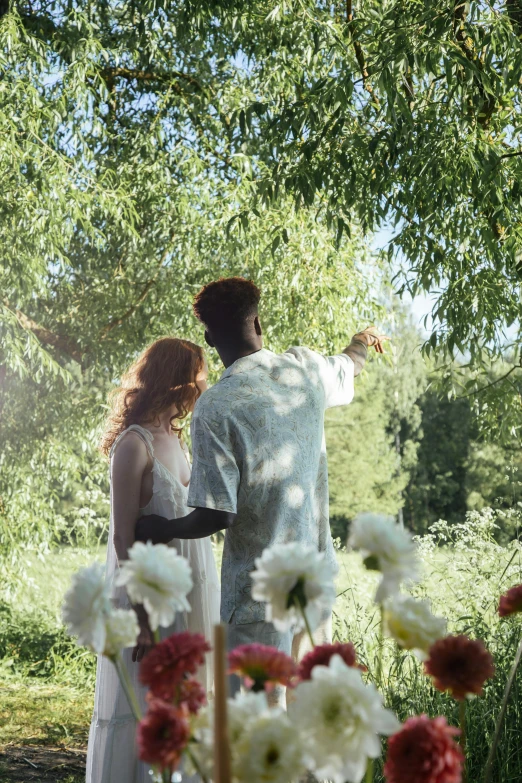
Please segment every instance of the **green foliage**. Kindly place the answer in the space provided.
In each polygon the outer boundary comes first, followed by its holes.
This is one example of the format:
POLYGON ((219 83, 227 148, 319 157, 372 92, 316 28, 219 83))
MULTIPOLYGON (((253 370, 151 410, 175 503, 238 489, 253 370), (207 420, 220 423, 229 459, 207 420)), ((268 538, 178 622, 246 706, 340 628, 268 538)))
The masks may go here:
POLYGON ((78 687, 83 681, 87 686, 94 682, 96 664, 94 655, 78 647, 61 625, 57 625, 47 614, 40 611, 20 611, 7 604, 0 604, 0 658, 2 662, 2 677, 9 681, 10 675, 16 679, 20 676, 27 678, 51 679, 78 687))
MULTIPOLYGON (((337 245, 322 217, 294 211, 289 198, 257 207, 254 221, 249 220, 257 144, 243 141, 239 126, 242 101, 250 94, 244 69, 236 62, 237 46, 226 31, 204 26, 202 15, 187 4, 86 4, 65 2, 15 3, 0 20, 0 170, 4 186, 0 195, 0 409, 0 556, 14 561, 22 547, 44 549, 56 542, 91 543, 102 535, 107 516, 107 467, 95 449, 107 393, 137 352, 163 334, 176 334, 202 342, 202 333, 191 312, 191 298, 202 284, 222 275, 240 274, 255 278, 263 290, 263 322, 268 346, 276 350, 303 342, 324 350, 343 346, 359 319, 373 320, 380 307, 375 299, 380 273, 359 231, 337 245)), ((218 362, 212 357, 214 378, 218 362)))
MULTIPOLYGON (((495 658, 496 676, 486 684, 483 696, 467 702, 469 779, 481 779, 508 673, 522 633, 521 619, 499 619, 497 609, 499 596, 505 589, 522 581, 522 550, 519 542, 512 542, 507 549, 495 542, 495 516, 489 509, 481 513, 470 512, 456 524, 439 523, 432 526, 428 534, 418 539, 423 567, 422 583, 407 588, 414 596, 431 599, 434 614, 448 618, 448 631, 482 639, 495 658)), ((335 608, 334 625, 336 638, 354 642, 361 661, 369 668, 370 674, 375 671, 379 641, 379 611, 373 600, 379 575, 364 569, 359 555, 343 553, 341 557, 341 570, 338 583, 338 600, 335 608)), ((411 653, 399 651, 392 640, 386 639, 384 649, 384 700, 396 710, 401 720, 423 713, 433 716, 443 714, 453 726, 458 724, 458 705, 450 697, 435 690, 423 672, 422 663, 411 653)), ((517 737, 522 727, 520 704, 522 674, 519 670, 509 704, 498 753, 494 779, 499 781, 516 780, 522 776, 522 755, 517 737)), ((380 769, 374 780, 383 780, 380 769)))
POLYGON ((377 372, 371 372, 370 377, 358 385, 356 396, 350 407, 335 409, 327 412, 325 428, 329 463, 330 509, 332 535, 346 541, 348 521, 358 513, 370 509, 395 515, 401 505, 401 491, 405 482, 403 476, 398 476, 397 461, 392 436, 386 431, 387 415, 383 385, 377 372))
POLYGON ((451 523, 456 522, 469 510, 480 510, 486 507, 493 507, 498 515, 496 537, 505 542, 519 536, 519 518, 522 499, 521 483, 522 467, 517 441, 493 443, 478 428, 470 398, 449 399, 429 388, 419 399, 418 403, 422 416, 418 433, 416 460, 411 468, 409 481, 404 493, 404 519, 409 528, 420 533, 426 532, 431 523, 443 518, 451 523))
MULTIPOLYGON (((315 0, 168 2, 79 3, 74 0, 48 0, 37 5, 19 0, 0 19, 1 114, 0 127, 1 218, 3 363, 17 370, 67 372, 55 351, 90 365, 94 361, 120 367, 123 346, 146 341, 173 326, 189 331, 188 297, 203 277, 234 269, 253 273, 285 266, 284 292, 297 275, 313 281, 285 249, 303 225, 290 220, 284 194, 316 213, 324 242, 350 235, 356 222, 365 233, 386 225, 395 227, 388 254, 407 262, 398 284, 412 291, 438 289, 434 330, 426 349, 453 352, 467 348, 476 367, 504 342, 504 328, 517 325, 520 315, 520 94, 518 80, 522 62, 522 17, 513 3, 497 7, 479 0, 463 3, 384 1, 322 4, 315 0)), ((517 372, 492 395, 505 406, 519 388, 517 372)), ((519 365, 518 347, 512 347, 512 368, 519 365)))
POLYGON ((477 358, 485 342, 501 344, 503 326, 513 324, 520 315, 521 198, 520 93, 518 83, 522 62, 522 31, 520 14, 509 4, 497 7, 481 1, 447 3, 436 0, 421 3, 398 0, 324 4, 310 0, 280 3, 219 5, 223 18, 244 30, 247 17, 258 22, 241 43, 251 59, 250 80, 258 94, 266 94, 265 86, 278 78, 280 89, 275 97, 268 93, 251 134, 265 137, 270 144, 270 168, 258 188, 267 198, 280 187, 293 193, 297 203, 313 206, 318 198, 333 226, 356 219, 371 231, 387 222, 396 227, 389 254, 400 253, 413 267, 403 285, 413 291, 439 289, 430 347, 443 347, 451 353, 466 348, 477 358))

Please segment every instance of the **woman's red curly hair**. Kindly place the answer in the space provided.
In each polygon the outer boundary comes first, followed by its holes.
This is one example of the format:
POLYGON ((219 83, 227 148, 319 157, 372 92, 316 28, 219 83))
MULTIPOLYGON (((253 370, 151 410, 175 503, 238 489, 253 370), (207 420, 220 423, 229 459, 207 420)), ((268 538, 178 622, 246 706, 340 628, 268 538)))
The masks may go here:
POLYGON ((120 433, 132 424, 143 424, 155 422, 159 415, 172 406, 176 406, 176 413, 171 419, 171 429, 181 435, 181 428, 173 423, 182 421, 192 409, 200 394, 196 381, 197 376, 204 366, 203 348, 186 340, 176 338, 166 337, 156 341, 148 346, 122 377, 121 386, 110 394, 111 409, 100 444, 101 452, 109 456, 112 445, 120 433))

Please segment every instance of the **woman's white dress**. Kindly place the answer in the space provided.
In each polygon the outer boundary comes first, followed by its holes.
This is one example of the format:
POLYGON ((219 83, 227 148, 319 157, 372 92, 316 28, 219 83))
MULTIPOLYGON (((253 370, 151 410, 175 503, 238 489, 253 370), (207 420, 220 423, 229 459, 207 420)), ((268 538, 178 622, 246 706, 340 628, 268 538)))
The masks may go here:
MULTIPOLYGON (((94 711, 89 736, 86 783, 150 783, 150 767, 138 760, 135 741, 136 725, 113 664, 106 658, 98 656, 94 711)), ((194 586, 188 598, 192 611, 179 613, 173 626, 161 630, 161 637, 165 638, 175 632, 185 630, 201 633, 211 642, 213 625, 219 622, 220 587, 210 538, 189 540, 172 540, 169 545, 175 547, 179 554, 187 558, 191 566, 194 586)), ((131 430, 144 441, 153 463, 153 494, 149 503, 140 510, 140 516, 155 514, 171 519, 185 516, 190 510, 187 506, 188 489, 154 456, 153 433, 137 425, 133 425, 119 435, 111 449, 111 460, 120 440, 131 430)), ((123 659, 144 712, 146 708, 146 689, 138 682, 139 664, 132 662, 132 648, 123 651, 123 659)), ((113 543, 113 522, 111 514, 106 570, 107 578, 112 584, 118 565, 113 543)), ((208 653, 206 664, 197 675, 210 696, 213 686, 213 674, 212 655, 208 653)), ((115 606, 128 609, 130 605, 124 588, 113 588, 115 606)))

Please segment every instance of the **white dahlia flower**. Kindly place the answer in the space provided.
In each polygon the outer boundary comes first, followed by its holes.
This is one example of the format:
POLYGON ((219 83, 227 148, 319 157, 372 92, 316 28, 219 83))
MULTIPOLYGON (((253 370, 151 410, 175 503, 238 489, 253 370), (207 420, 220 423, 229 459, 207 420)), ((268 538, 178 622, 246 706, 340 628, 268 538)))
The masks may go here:
POLYGON ((191 569, 187 560, 177 554, 176 549, 162 544, 154 545, 150 542, 136 542, 129 551, 129 559, 124 561, 117 576, 116 583, 121 586, 125 586, 130 599, 134 603, 143 604, 148 614, 151 629, 156 630, 158 626, 167 627, 173 623, 177 611, 190 611, 187 595, 193 587, 191 569))
POLYGON ((426 653, 434 642, 446 635, 447 629, 447 620, 432 614, 430 600, 419 600, 407 595, 397 594, 387 599, 384 604, 386 625, 389 635, 393 637, 401 648, 418 650, 421 654, 426 653))
POLYGON ((252 595, 254 600, 266 603, 265 615, 267 622, 272 622, 276 629, 283 632, 291 627, 301 629, 305 626, 302 614, 298 607, 302 606, 312 630, 318 626, 324 613, 330 611, 335 599, 335 591, 332 570, 322 554, 317 551, 313 546, 299 542, 275 545, 265 550, 260 558, 255 560, 256 570, 251 574, 253 582, 252 595))
POLYGON ((352 524, 348 542, 348 546, 361 552, 366 567, 371 570, 377 570, 383 575, 375 597, 376 603, 382 603, 385 598, 398 592, 402 581, 407 580, 414 580, 418 578, 419 564, 416 547, 409 532, 394 522, 393 517, 377 514, 365 513, 357 516, 352 524))
POLYGON ((135 646, 139 631, 139 627, 134 610, 113 609, 110 614, 106 617, 106 639, 103 654, 112 659, 119 655, 124 648, 135 646))
POLYGON ((246 728, 232 750, 232 763, 234 779, 241 783, 251 783, 258 781, 264 783, 290 783, 298 779, 304 771, 303 750, 298 730, 282 709, 265 709, 263 714, 248 721, 246 728))
MULTIPOLYGON (((227 700, 228 716, 228 730, 232 761, 237 757, 236 748, 248 731, 251 723, 257 721, 261 716, 272 713, 269 709, 265 693, 246 692, 237 694, 235 698, 227 700)), ((191 746, 191 753, 197 763, 197 767, 188 756, 187 760, 189 772, 195 774, 201 771, 208 780, 213 779, 214 741, 214 707, 212 701, 198 713, 191 721, 193 742, 191 746)))
POLYGON ((228 711, 229 735, 231 744, 234 745, 240 740, 250 721, 256 719, 265 713, 269 709, 265 692, 260 692, 256 693, 252 692, 246 692, 244 693, 238 693, 234 699, 228 699, 228 711))
POLYGON ((65 595, 62 610, 63 621, 67 625, 69 633, 78 637, 78 643, 86 646, 97 653, 102 653, 105 647, 106 639, 106 618, 111 609, 109 586, 106 581, 104 566, 96 563, 82 569, 73 575, 71 586, 65 595))
POLYGON ((328 666, 316 666, 312 672, 312 679, 299 684, 295 691, 295 700, 290 707, 290 716, 300 734, 305 751, 306 766, 320 779, 330 779, 337 783, 360 783, 365 773, 368 759, 380 757, 381 751, 380 735, 388 736, 399 730, 400 723, 391 711, 383 707, 382 697, 373 684, 365 684, 358 669, 347 666, 340 656, 334 655, 328 666))

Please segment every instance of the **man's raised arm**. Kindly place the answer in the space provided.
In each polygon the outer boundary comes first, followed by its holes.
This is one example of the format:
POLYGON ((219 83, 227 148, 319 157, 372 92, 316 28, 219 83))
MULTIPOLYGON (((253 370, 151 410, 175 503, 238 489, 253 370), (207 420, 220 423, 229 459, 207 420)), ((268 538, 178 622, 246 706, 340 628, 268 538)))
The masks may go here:
POLYGON ((370 327, 353 336, 350 344, 344 349, 343 353, 348 355, 354 363, 354 375, 357 376, 362 370, 365 364, 367 357, 367 348, 373 346, 377 352, 382 354, 384 352, 382 342, 390 338, 382 334, 374 327, 370 327))

